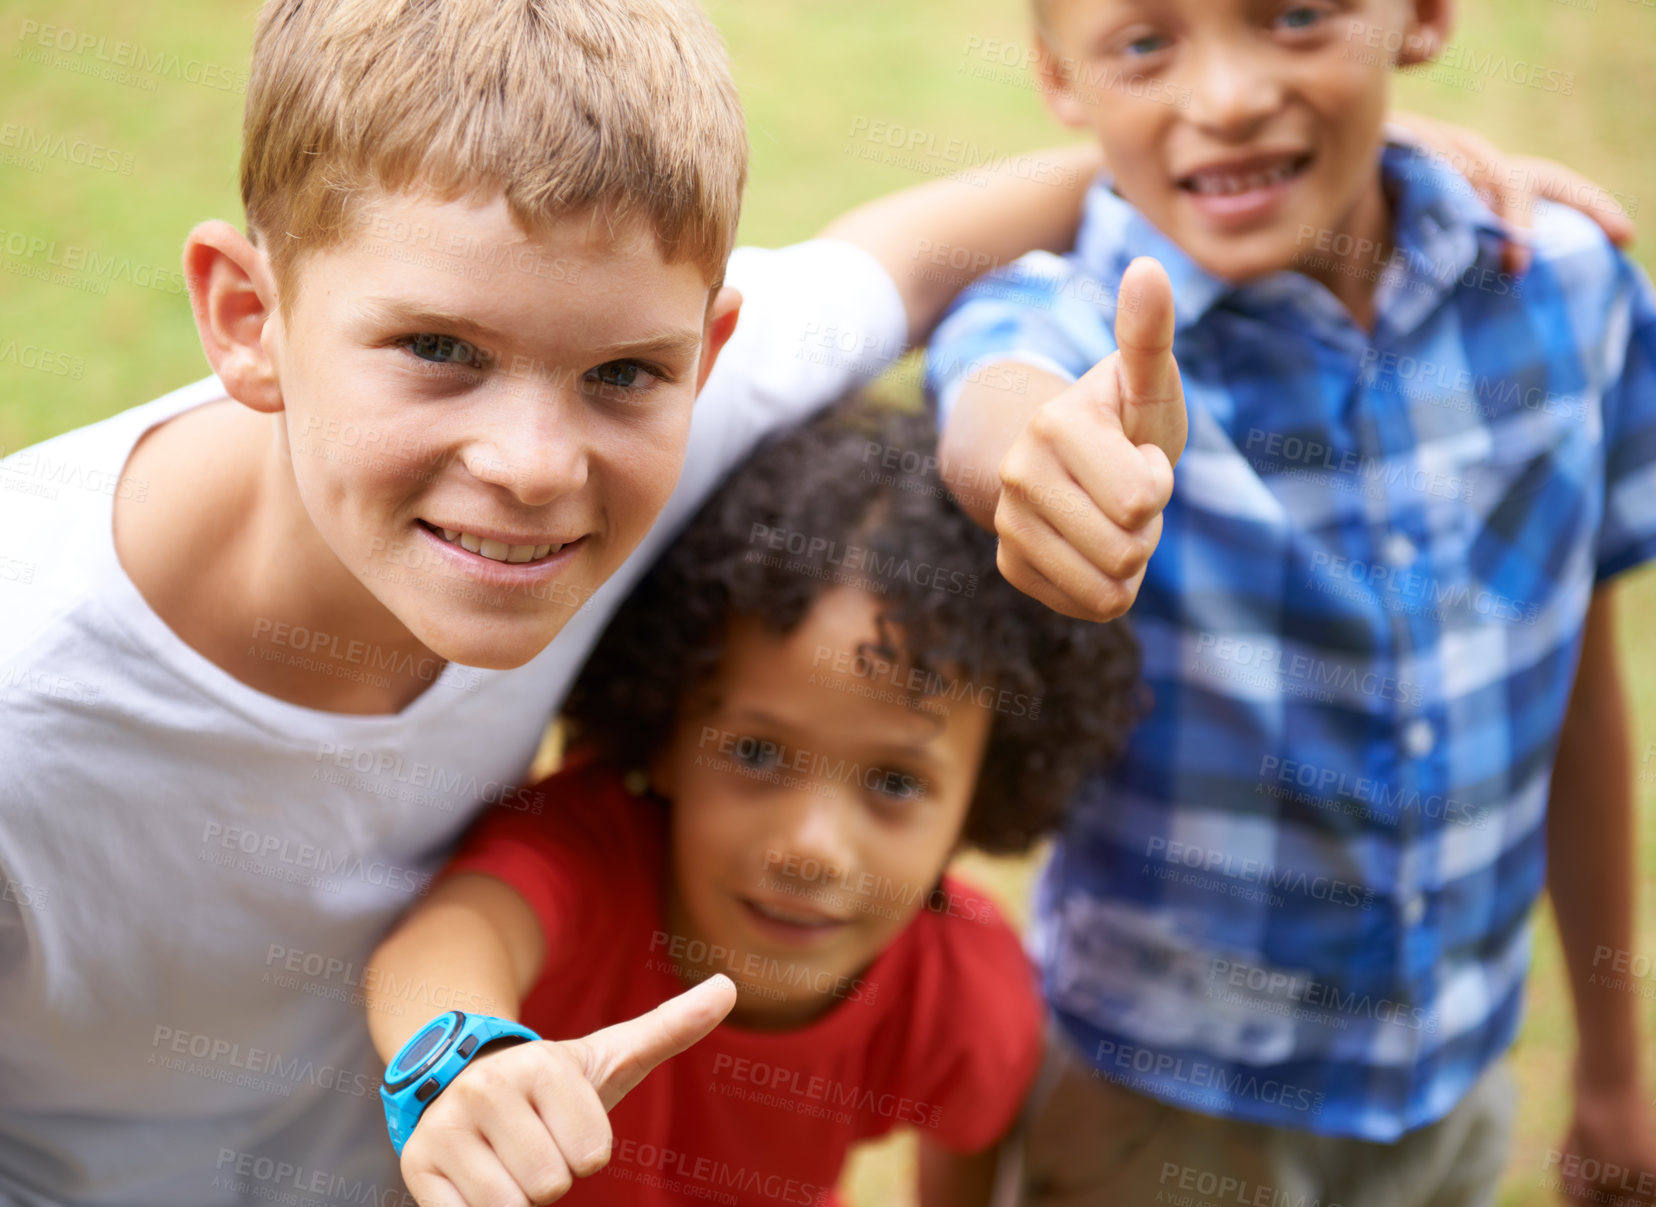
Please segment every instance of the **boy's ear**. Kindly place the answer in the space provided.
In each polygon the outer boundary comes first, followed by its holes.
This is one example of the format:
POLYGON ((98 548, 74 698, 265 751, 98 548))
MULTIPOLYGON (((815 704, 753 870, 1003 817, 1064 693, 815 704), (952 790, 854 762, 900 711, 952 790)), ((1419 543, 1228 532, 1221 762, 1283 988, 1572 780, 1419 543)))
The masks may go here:
POLYGON ((1063 124, 1072 128, 1086 128, 1090 125, 1086 102, 1075 91, 1069 63, 1052 48, 1044 32, 1037 28, 1034 35, 1035 71, 1043 104, 1063 124))
POLYGON ((1412 0, 1397 65, 1405 67, 1433 61, 1441 54, 1453 31, 1455 12, 1455 0, 1412 0))
POLYGON ((267 319, 274 313, 276 302, 274 282, 265 253, 231 225, 215 219, 198 225, 189 235, 184 246, 183 265, 198 333, 206 356, 229 395, 254 410, 269 413, 280 411, 283 405, 276 372, 262 338, 267 319))
POLYGON ((723 286, 711 302, 704 326, 704 341, 697 373, 696 390, 698 395, 706 382, 720 353, 735 331, 743 298, 733 287, 723 286))

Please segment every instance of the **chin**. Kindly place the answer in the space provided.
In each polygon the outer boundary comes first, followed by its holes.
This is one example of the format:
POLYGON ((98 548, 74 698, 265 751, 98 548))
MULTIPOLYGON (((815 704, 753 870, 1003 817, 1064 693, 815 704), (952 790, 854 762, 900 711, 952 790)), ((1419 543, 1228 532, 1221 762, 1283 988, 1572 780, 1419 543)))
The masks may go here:
POLYGON ((512 670, 527 664, 540 654, 562 630, 562 623, 550 627, 495 623, 492 627, 503 630, 491 633, 478 631, 486 622, 479 621, 479 628, 449 626, 426 632, 415 629, 415 635, 439 658, 474 668, 494 670, 512 670))

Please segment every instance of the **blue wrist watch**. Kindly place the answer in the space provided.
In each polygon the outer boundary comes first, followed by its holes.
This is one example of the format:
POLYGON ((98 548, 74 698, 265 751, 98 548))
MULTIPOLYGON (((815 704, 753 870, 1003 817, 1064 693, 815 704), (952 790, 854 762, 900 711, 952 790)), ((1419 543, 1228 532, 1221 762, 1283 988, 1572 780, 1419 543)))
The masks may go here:
POLYGON ((454 1009, 433 1020, 398 1050, 388 1067, 379 1093, 384 1104, 391 1143, 399 1156, 424 1111, 467 1065, 480 1048, 498 1040, 536 1041, 541 1038, 533 1031, 514 1022, 487 1015, 470 1015, 454 1009))

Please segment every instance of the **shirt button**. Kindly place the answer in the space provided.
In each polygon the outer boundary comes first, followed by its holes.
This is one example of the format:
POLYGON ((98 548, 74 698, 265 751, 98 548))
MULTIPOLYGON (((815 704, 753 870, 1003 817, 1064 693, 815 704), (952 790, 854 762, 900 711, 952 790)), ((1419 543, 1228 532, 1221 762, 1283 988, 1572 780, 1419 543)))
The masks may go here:
POLYGON ((1417 547, 1407 536, 1400 532, 1394 532, 1387 537, 1384 546, 1384 557, 1393 564, 1400 566, 1410 564, 1416 559, 1418 552, 1417 547))
POLYGON ((1404 728, 1401 735, 1402 746, 1405 754, 1412 758, 1423 758, 1431 752, 1435 745, 1436 737, 1435 730, 1431 723, 1424 718, 1417 717, 1408 723, 1404 728))
POLYGON ((1425 916, 1426 906, 1423 896, 1417 894, 1411 896, 1404 901, 1401 912, 1401 917, 1404 924, 1411 927, 1418 925, 1425 916))

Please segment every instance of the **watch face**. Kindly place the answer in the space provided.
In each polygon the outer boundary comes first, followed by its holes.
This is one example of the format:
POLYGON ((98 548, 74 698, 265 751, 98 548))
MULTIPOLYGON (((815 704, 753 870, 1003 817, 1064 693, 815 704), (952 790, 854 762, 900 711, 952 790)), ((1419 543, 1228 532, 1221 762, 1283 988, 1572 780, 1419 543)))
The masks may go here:
POLYGON ((432 1021, 398 1057, 387 1073, 385 1080, 389 1086, 407 1080, 418 1072, 423 1064, 453 1032, 459 1023, 459 1014, 451 1012, 432 1021))

